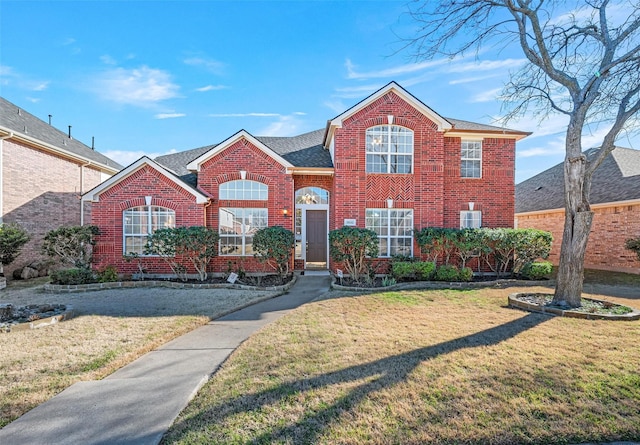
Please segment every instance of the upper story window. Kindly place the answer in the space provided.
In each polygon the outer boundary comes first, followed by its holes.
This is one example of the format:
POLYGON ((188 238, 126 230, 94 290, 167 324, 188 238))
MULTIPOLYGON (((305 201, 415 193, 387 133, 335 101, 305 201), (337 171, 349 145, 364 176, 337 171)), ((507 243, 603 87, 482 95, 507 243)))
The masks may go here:
POLYGON ((247 180, 234 180, 221 184, 219 188, 219 199, 224 200, 268 200, 268 186, 257 181, 247 180))
POLYGON ((148 236, 159 229, 175 227, 175 212, 167 208, 156 206, 139 206, 127 209, 123 211, 123 251, 124 255, 134 253, 140 255, 144 255, 145 247, 147 243, 148 236))
POLYGON ((482 141, 467 141, 463 140, 461 143, 461 177, 470 178, 482 178, 482 141))
POLYGON ((366 171, 369 173, 396 173, 405 174, 412 173, 414 139, 412 130, 396 125, 381 125, 366 129, 366 171))

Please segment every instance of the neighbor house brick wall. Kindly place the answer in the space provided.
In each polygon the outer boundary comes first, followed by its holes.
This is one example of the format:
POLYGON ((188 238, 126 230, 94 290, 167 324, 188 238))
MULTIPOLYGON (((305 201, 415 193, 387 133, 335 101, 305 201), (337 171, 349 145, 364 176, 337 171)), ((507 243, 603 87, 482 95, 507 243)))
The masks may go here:
MULTIPOLYGON (((626 239, 640 237, 640 203, 632 205, 614 205, 593 207, 594 218, 585 256, 585 267, 604 270, 610 270, 640 274, 640 262, 634 252, 627 250, 624 246, 626 239)), ((516 214, 516 225, 520 228, 534 228, 551 232, 554 240, 549 260, 554 264, 558 265, 564 222, 564 211, 550 211, 530 214, 516 214)))
MULTIPOLYGON (((196 226, 204 224, 204 205, 195 203, 195 196, 146 164, 129 176, 99 195, 99 202, 92 202, 92 211, 90 223, 99 226, 101 233, 97 237, 97 243, 94 250, 94 267, 99 268, 111 265, 115 266, 121 273, 137 273, 137 264, 133 262, 127 263, 123 257, 123 211, 131 207, 144 206, 146 196, 152 196, 151 205, 169 208, 175 211, 176 219, 175 223, 176 227, 196 226)), ((143 264, 149 273, 156 273, 160 274, 171 273, 169 266, 161 259, 157 257, 143 257, 143 264)))
POLYGON ((64 225, 79 225, 81 221, 81 193, 93 188, 101 182, 101 172, 90 165, 82 167, 81 163, 67 159, 25 144, 17 143, 10 139, 3 140, 3 169, 2 173, 3 189, 3 222, 20 224, 29 234, 31 239, 13 264, 5 268, 5 275, 10 278, 13 270, 44 258, 40 252, 42 240, 47 232, 64 225), (82 176, 84 184, 80 183, 82 176))

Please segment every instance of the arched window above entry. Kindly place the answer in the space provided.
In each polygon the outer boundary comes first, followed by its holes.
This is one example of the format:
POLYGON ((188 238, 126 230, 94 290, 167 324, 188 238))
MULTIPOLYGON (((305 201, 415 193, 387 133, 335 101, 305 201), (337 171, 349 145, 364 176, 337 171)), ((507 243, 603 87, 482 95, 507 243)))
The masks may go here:
POLYGON ((249 180, 235 180, 221 184, 219 188, 219 199, 224 200, 268 200, 268 186, 260 182, 249 180))
POLYGON ((371 127, 366 130, 366 171, 369 173, 381 173, 404 174, 412 173, 413 156, 414 146, 414 135, 413 131, 407 128, 396 125, 380 125, 371 127))
POLYGON ((305 187, 296 191, 295 196, 295 204, 329 204, 329 193, 327 190, 317 187, 305 187))

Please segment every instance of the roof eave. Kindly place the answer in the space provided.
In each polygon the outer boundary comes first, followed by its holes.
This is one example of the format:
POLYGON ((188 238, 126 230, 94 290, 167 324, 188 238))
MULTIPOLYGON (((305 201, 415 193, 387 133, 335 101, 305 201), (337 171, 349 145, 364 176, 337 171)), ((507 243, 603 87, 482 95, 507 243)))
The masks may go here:
POLYGON ((521 140, 532 134, 532 132, 528 132, 510 131, 506 130, 502 131, 468 130, 452 129, 444 133, 444 137, 458 137, 462 138, 471 136, 475 136, 479 138, 487 138, 510 139, 514 139, 517 141, 521 140))
POLYGON ((329 176, 334 176, 334 169, 325 167, 293 167, 288 169, 289 172, 295 175, 304 175, 304 174, 308 175, 329 176))

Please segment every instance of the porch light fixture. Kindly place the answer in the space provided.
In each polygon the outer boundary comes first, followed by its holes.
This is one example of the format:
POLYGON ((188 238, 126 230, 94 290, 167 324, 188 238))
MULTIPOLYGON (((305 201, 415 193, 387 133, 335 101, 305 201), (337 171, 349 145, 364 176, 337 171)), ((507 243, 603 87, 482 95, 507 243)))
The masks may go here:
POLYGON ((283 216, 287 217, 289 216, 289 212, 288 208, 284 208, 282 211, 283 216))
POLYGON ((393 208, 393 206, 394 200, 389 198, 388 200, 387 198, 387 207, 389 208, 393 208))

